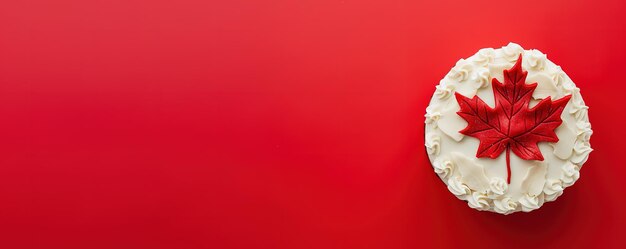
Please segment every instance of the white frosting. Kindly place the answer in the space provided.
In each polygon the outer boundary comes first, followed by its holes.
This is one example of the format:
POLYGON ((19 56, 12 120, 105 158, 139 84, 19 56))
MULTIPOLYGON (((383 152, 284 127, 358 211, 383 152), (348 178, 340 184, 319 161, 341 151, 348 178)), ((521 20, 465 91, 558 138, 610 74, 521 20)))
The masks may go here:
POLYGON ((473 208, 481 210, 488 210, 490 207, 489 200, 488 196, 484 193, 480 192, 473 192, 470 199, 469 197, 468 200, 468 205, 473 208))
POLYGON ((493 195, 497 196, 504 195, 508 188, 508 185, 505 179, 498 177, 493 177, 490 182, 490 190, 493 195))
POLYGON ((579 89, 561 68, 549 60, 546 55, 538 50, 525 50, 517 44, 510 43, 505 47, 498 49, 487 48, 479 50, 476 54, 466 59, 461 59, 439 83, 426 111, 425 120, 426 129, 425 144, 430 160, 437 175, 447 184, 449 191, 462 200, 466 200, 471 208, 506 214, 521 211, 528 212, 539 208, 547 201, 553 201, 561 195, 565 188, 573 185, 580 176, 579 172, 592 150, 589 141, 593 133, 588 117, 588 108, 585 104, 579 89), (544 157, 543 161, 524 160, 510 153, 511 179, 507 184, 507 171, 504 151, 497 159, 475 158, 479 142, 477 138, 461 135, 459 131, 467 126, 467 122, 455 113, 461 109, 453 95, 457 92, 470 98, 476 95, 492 107, 495 105, 491 82, 494 77, 503 83, 503 70, 510 69, 517 60, 521 53, 524 59, 522 66, 524 70, 528 72, 527 83, 537 83, 537 87, 532 96, 530 107, 534 106, 539 100, 550 97, 554 100, 567 95, 572 96, 561 116, 563 122, 555 131, 559 139, 557 143, 539 142, 539 147, 544 157))
POLYGON ((440 161, 435 161, 433 164, 435 171, 441 178, 445 178, 449 177, 453 174, 454 170, 454 165, 452 161, 450 160, 438 160, 440 161))
POLYGON ((440 141, 440 137, 438 134, 434 133, 431 133, 426 135, 426 143, 425 145, 427 149, 428 154, 431 155, 438 155, 439 153, 440 141))
POLYGON ((588 141, 578 140, 577 140, 574 146, 574 153, 571 159, 571 162, 580 165, 584 164, 588 158, 589 155, 592 150, 588 141))
POLYGON ((578 170, 574 164, 570 163, 566 163, 566 164, 562 166, 562 173, 561 180, 563 183, 563 187, 567 187, 572 185, 577 181, 580 176, 579 170, 578 170))
POLYGON ((436 88, 435 95, 436 96, 440 99, 444 100, 449 98, 452 94, 454 90, 454 85, 450 84, 446 84, 445 82, 441 82, 436 88))
POLYGON ((576 132, 570 128, 572 124, 560 125, 556 130, 557 137, 559 137, 559 142, 551 144, 554 148, 553 154, 562 159, 566 160, 571 157, 577 138, 576 132))
POLYGON ((564 187, 562 181, 558 179, 548 179, 545 184, 543 192, 544 192, 545 201, 552 201, 554 200, 561 195, 562 195, 564 187))
POLYGON ((508 45, 500 49, 502 53, 501 52, 501 57, 505 59, 510 62, 513 62, 517 60, 520 53, 524 52, 524 50, 520 45, 513 43, 509 43, 508 45))
POLYGON ((434 108, 430 107, 426 109, 426 115, 425 113, 426 122, 424 123, 429 124, 434 124, 435 128, 437 126, 437 122, 439 119, 441 115, 442 114, 438 111, 433 111, 433 109, 434 108))
POLYGON ((455 67, 451 69, 451 70, 447 75, 447 77, 455 81, 461 82, 467 80, 473 67, 470 63, 462 59, 457 62, 457 63, 455 67))
POLYGON ((532 196, 528 194, 524 194, 519 200, 519 201, 521 205, 521 211, 528 212, 535 210, 542 206, 544 202, 543 195, 537 196, 532 196))
POLYGON ((471 194, 471 190, 463 183, 462 183, 458 177, 451 177, 453 178, 449 178, 447 183, 448 185, 448 189, 455 195, 461 199, 465 199, 467 195, 471 194))
POLYGON ((494 211, 503 214, 508 214, 516 210, 518 205, 518 203, 514 201, 509 197, 504 197, 501 199, 496 199, 493 201, 494 205, 493 207, 494 211))
POLYGON ((591 125, 588 121, 580 120, 581 121, 577 121, 576 125, 578 129, 578 131, 577 136, 582 138, 580 139, 583 141, 589 141, 590 137, 591 136, 593 132, 591 129, 591 125))
POLYGON ((495 50, 492 48, 484 48, 479 50, 474 59, 473 62, 481 66, 484 66, 488 64, 493 62, 495 55, 495 50))
POLYGON ((457 142, 461 140, 465 136, 457 131, 462 130, 468 123, 459 116, 455 114, 460 108, 457 102, 453 100, 450 100, 445 108, 441 111, 440 116, 437 121, 437 125, 442 132, 457 142))
POLYGON ((545 66, 547 58, 547 56, 539 51, 540 50, 533 50, 535 49, 531 50, 527 53, 528 55, 526 62, 528 66, 527 68, 534 70, 539 71, 543 70, 545 66))
POLYGON ((485 68, 480 68, 482 69, 478 69, 474 75, 473 74, 472 79, 477 85, 476 87, 477 89, 482 88, 489 86, 490 83, 489 78, 490 80, 489 74, 489 70, 485 68))
POLYGON ((527 167, 527 171, 526 175, 522 181, 521 189, 525 190, 527 194, 532 195, 530 196, 535 196, 539 195, 542 191, 544 186, 547 172, 547 164, 543 162, 539 161, 531 161, 534 165, 527 167))
POLYGON ((490 186, 488 178, 485 174, 484 169, 481 165, 475 162, 470 158, 463 155, 463 154, 452 152, 450 154, 453 161, 461 167, 456 168, 459 171, 461 178, 459 179, 471 189, 475 191, 483 192, 489 190, 490 186))
POLYGON ((558 90, 556 86, 549 75, 545 73, 535 73, 528 76, 526 82, 535 82, 538 84, 532 95, 533 99, 540 100, 557 94, 558 90))

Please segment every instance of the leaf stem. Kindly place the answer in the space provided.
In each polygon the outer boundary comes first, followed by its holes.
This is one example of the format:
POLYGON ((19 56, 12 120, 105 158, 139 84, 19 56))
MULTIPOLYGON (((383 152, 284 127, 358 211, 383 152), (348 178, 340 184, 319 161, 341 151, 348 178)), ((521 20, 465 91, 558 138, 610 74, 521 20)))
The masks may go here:
POLYGON ((510 184, 511 175, 510 162, 510 145, 507 145, 506 151, 506 155, 507 173, 507 184, 510 184))

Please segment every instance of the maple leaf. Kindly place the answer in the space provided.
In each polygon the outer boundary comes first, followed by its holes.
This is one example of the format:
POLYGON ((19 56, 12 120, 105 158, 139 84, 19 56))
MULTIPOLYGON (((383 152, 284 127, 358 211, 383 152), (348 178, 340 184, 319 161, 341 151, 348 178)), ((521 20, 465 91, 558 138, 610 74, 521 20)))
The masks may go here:
POLYGON ((532 108, 528 107, 537 83, 526 84, 527 72, 522 70, 522 57, 521 53, 516 63, 511 69, 503 70, 504 78, 504 83, 499 82, 496 78, 492 78, 492 86, 495 99, 495 105, 493 109, 477 96, 470 98, 465 97, 457 92, 455 96, 460 106, 460 111, 456 113, 469 123, 460 133, 477 138, 481 141, 476 154, 478 158, 487 157, 495 159, 506 149, 507 180, 510 184, 510 155, 511 151, 524 160, 544 160, 537 142, 558 142, 559 140, 554 130, 562 123, 560 116, 572 95, 568 95, 554 101, 549 97, 542 100, 532 108))

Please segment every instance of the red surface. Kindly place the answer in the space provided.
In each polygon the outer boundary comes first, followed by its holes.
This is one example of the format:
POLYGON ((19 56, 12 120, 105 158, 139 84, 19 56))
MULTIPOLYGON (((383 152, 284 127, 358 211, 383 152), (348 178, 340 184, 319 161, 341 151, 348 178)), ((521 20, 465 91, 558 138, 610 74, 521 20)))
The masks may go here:
POLYGON ((626 122, 621 101, 626 88, 623 78, 626 54, 626 2, 620 1, 601 3, 594 1, 495 1, 424 1, 154 1, 115 0, 109 1, 3 1, 0 5, 0 241, 2 248, 413 248, 440 246, 444 248, 530 247, 621 248, 626 217, 623 179, 626 172, 623 144, 626 122), (593 152, 578 182, 556 201, 534 212, 506 216, 474 211, 451 195, 430 168, 423 145, 423 113, 436 84, 460 57, 467 57, 483 47, 501 47, 510 41, 545 52, 575 80, 591 110, 593 152))

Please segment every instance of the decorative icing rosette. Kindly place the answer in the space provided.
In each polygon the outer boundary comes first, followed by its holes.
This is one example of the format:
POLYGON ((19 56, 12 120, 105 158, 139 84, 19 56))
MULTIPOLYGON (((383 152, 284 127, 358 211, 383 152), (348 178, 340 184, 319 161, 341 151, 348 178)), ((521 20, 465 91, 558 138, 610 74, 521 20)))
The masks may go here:
POLYGON ((459 60, 436 88, 425 115, 425 144, 429 158, 437 175, 447 184, 450 191, 461 200, 465 200, 471 208, 506 214, 521 211, 527 212, 540 208, 545 202, 554 201, 563 193, 564 189, 574 184, 580 175, 579 171, 592 150, 589 142, 592 132, 588 117, 588 109, 583 100, 579 90, 568 76, 544 54, 537 50, 525 50, 518 44, 510 43, 501 49, 484 48, 469 58, 459 60))

